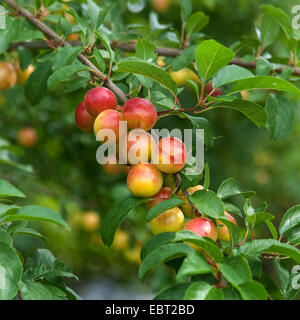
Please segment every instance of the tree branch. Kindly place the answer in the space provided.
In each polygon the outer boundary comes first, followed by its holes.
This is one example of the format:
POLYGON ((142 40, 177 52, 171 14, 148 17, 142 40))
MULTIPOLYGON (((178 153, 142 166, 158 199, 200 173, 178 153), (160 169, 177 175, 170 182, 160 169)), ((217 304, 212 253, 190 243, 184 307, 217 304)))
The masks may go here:
MULTIPOLYGON (((70 46, 71 44, 63 39, 56 33, 46 25, 42 22, 33 16, 30 12, 23 8, 19 8, 17 3, 13 0, 3 0, 10 8, 14 9, 17 13, 21 15, 38 28, 48 38, 52 40, 57 44, 61 46, 70 46)), ((98 78, 102 81, 104 81, 106 86, 115 93, 122 102, 126 102, 128 100, 126 96, 122 90, 121 90, 108 78, 92 63, 82 54, 79 54, 77 58, 84 64, 90 68, 91 75, 92 74, 98 78)))

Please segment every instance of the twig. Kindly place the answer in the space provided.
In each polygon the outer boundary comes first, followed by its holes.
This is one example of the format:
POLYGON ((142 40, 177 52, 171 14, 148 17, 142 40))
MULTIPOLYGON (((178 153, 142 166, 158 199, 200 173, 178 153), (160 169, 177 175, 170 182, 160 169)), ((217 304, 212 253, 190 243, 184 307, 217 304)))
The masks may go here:
MULTIPOLYGON (((42 22, 33 16, 30 12, 23 8, 19 8, 17 3, 13 0, 3 0, 7 5, 16 11, 43 32, 44 35, 51 40, 55 41, 59 46, 70 46, 71 44, 64 40, 56 33, 46 25, 42 22)), ((79 54, 77 58, 84 64, 88 66, 90 69, 91 74, 95 76, 106 83, 104 84, 117 95, 122 102, 126 102, 128 100, 126 96, 122 90, 121 90, 110 80, 92 63, 82 54, 79 54)))

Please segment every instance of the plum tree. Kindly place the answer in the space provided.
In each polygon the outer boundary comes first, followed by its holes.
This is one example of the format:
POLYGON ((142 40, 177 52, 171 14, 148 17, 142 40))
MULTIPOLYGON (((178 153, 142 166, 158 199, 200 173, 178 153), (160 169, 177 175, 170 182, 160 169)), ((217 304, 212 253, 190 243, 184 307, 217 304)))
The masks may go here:
POLYGON ((171 188, 167 187, 162 187, 159 192, 152 197, 152 200, 148 201, 146 204, 146 209, 149 210, 154 206, 163 201, 170 198, 171 197, 173 192, 171 188))
POLYGON ((128 100, 124 105, 122 112, 123 114, 123 118, 127 123, 128 128, 131 129, 140 128, 148 131, 153 128, 157 120, 157 112, 154 106, 148 99, 138 98, 133 98, 128 100))
POLYGON ((173 137, 165 137, 160 140, 156 145, 156 149, 155 150, 157 159, 154 160, 158 163, 155 164, 157 168, 163 172, 168 173, 176 173, 180 171, 185 166, 187 158, 187 152, 186 148, 184 144, 180 139, 173 137))
POLYGON ((93 129, 95 118, 90 115, 87 111, 84 104, 84 101, 82 101, 77 107, 75 113, 75 119, 76 123, 80 130, 81 130, 86 133, 89 133, 93 132, 93 129))
POLYGON ((142 129, 132 129, 127 135, 125 139, 122 139, 122 143, 123 147, 122 149, 123 153, 119 156, 125 161, 128 161, 129 164, 137 164, 140 162, 148 162, 151 157, 151 146, 156 144, 151 134, 142 129))
POLYGON ((202 237, 208 237, 215 241, 217 240, 218 234, 217 228, 212 221, 206 218, 201 217, 197 217, 197 218, 192 219, 187 222, 184 227, 185 230, 188 230, 193 232, 199 236, 202 237))
POLYGON ((158 216, 152 220, 150 222, 150 227, 153 234, 157 234, 165 232, 176 232, 183 229, 185 221, 183 212, 177 207, 175 207, 166 211, 165 211, 158 216))
POLYGON ((17 73, 15 69, 11 63, 4 62, 0 62, 0 90, 7 90, 11 88, 16 84, 17 80, 17 73))
MULTIPOLYGON (((230 239, 230 234, 227 226, 222 222, 218 220, 216 220, 217 224, 218 235, 219 239, 225 241, 229 241, 230 239)), ((230 221, 236 225, 237 225, 237 223, 235 219, 227 212, 225 211, 224 213, 230 221)))
POLYGON ((212 96, 212 97, 216 97, 222 95, 223 95, 223 93, 221 89, 219 88, 215 88, 213 87, 211 82, 210 82, 206 84, 205 89, 206 94, 212 96))
POLYGON ((127 184, 128 188, 133 195, 137 197, 151 197, 155 195, 161 188, 163 183, 163 179, 162 174, 154 165, 147 163, 141 163, 132 167, 129 172, 127 178, 127 184))
POLYGON ((92 115, 90 116, 96 117, 98 114, 107 109, 115 109, 117 105, 117 101, 116 97, 114 93, 108 89, 103 87, 98 87, 96 88, 90 89, 86 94, 84 99, 86 110, 92 115))
POLYGON ((26 127, 21 129, 20 129, 18 133, 17 140, 19 144, 27 148, 29 148, 33 147, 36 143, 38 138, 37 135, 36 130, 32 127, 26 127))
MULTIPOLYGON (((94 132, 96 137, 98 133, 98 132, 103 129, 109 129, 113 130, 114 133, 116 138, 116 142, 118 142, 119 138, 119 124, 122 119, 122 114, 119 112, 115 110, 111 109, 109 109, 102 111, 96 118, 94 124, 94 132)), ((107 137, 105 137, 103 141, 107 141, 107 137)))
MULTIPOLYGON (((181 200, 185 202, 185 204, 180 206, 181 210, 182 210, 186 217, 193 218, 195 217, 195 214, 192 206, 190 205, 186 196, 181 189, 178 193, 178 195, 181 199, 181 200)), ((203 186, 201 185, 196 185, 196 186, 188 188, 187 191, 190 195, 191 195, 197 191, 199 190, 203 190, 203 186)))

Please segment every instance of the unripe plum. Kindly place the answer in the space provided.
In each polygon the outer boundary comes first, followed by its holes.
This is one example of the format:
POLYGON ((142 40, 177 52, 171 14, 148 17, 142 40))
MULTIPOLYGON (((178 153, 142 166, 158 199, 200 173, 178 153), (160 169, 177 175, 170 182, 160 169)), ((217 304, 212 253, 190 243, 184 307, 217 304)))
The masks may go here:
MULTIPOLYGON (((229 241, 230 239, 230 234, 227 226, 222 222, 218 220, 216 220, 217 224, 218 235, 219 239, 225 241, 229 241)), ((230 221, 231 222, 236 225, 237 225, 237 223, 235 219, 227 212, 225 211, 224 213, 230 221)))
POLYGON ((124 231, 119 229, 118 231, 117 229, 112 245, 112 247, 117 250, 125 250, 128 248, 129 242, 129 237, 128 233, 124 231))
POLYGON ((100 224, 100 218, 98 213, 93 211, 88 211, 83 213, 81 222, 82 224, 82 226, 85 230, 90 232, 93 231, 97 230, 100 224))
POLYGON ((127 158, 128 163, 133 165, 142 162, 148 162, 151 157, 151 146, 156 144, 151 134, 142 129, 134 129, 129 132, 124 140, 122 140, 123 148, 123 152, 127 154, 121 156, 125 161, 127 158), (127 149, 125 145, 125 141, 127 145, 127 149))
POLYGON ((182 212, 178 207, 174 207, 174 208, 168 210, 162 213, 158 216, 152 220, 150 222, 150 227, 153 234, 157 234, 167 232, 176 232, 183 229, 185 221, 184 216, 182 212))
POLYGON ((214 89, 210 81, 209 83, 206 84, 205 89, 206 94, 212 96, 212 97, 216 97, 222 95, 223 95, 223 93, 221 89, 219 88, 214 89), (214 91, 214 92, 211 91, 215 90, 214 91))
POLYGON ((133 195, 137 197, 151 197, 157 193, 161 189, 163 182, 163 178, 161 173, 154 165, 146 163, 141 163, 132 167, 129 172, 127 178, 127 184, 128 188, 133 195))
POLYGON ((117 101, 116 97, 113 92, 106 88, 102 87, 98 87, 96 88, 91 89, 86 93, 84 101, 86 109, 91 115, 91 116, 95 117, 103 111, 107 109, 115 109, 117 105, 117 101))
POLYGON ((24 85, 27 81, 29 77, 34 70, 34 67, 31 65, 30 65, 24 70, 21 69, 18 61, 17 61, 13 63, 13 65, 17 73, 17 84, 20 85, 24 85))
POLYGON ((149 101, 145 99, 136 97, 138 98, 133 98, 129 100, 125 103, 122 111, 124 120, 127 121, 127 125, 129 129, 141 128, 147 131, 153 128, 157 120, 157 113, 156 109, 153 104, 149 101))
POLYGON ((176 173, 183 169, 186 163, 187 157, 187 152, 186 148, 184 144, 180 139, 173 137, 165 137, 160 140, 156 146, 155 152, 156 152, 157 159, 154 161, 159 163, 155 163, 156 167, 163 172, 168 173, 176 173))
POLYGON ((90 133, 93 132, 93 129, 95 118, 90 115, 87 111, 84 105, 84 104, 83 100, 77 107, 75 113, 75 119, 76 123, 80 130, 86 133, 90 133))
MULTIPOLYGON (((119 124, 122 119, 122 114, 116 110, 108 109, 109 110, 105 110, 98 115, 95 120, 94 125, 94 131, 96 138, 98 133, 98 132, 103 129, 111 129, 114 133, 116 138, 115 142, 118 142, 119 138, 119 124)), ((107 137, 105 137, 104 141, 107 141, 107 137)))
POLYGON ((171 188, 166 187, 162 187, 159 192, 152 197, 152 200, 151 200, 146 203, 146 207, 147 211, 149 210, 156 205, 161 202, 170 198, 171 197, 173 192, 171 188))
POLYGON ((184 227, 185 230, 188 230, 193 232, 199 236, 202 237, 208 237, 215 241, 217 240, 218 234, 217 228, 212 221, 206 218, 198 217, 193 219, 192 219, 187 222, 184 227))
POLYGON ((27 128, 22 128, 18 133, 17 139, 20 145, 21 145, 27 148, 33 147, 36 144, 37 140, 37 134, 35 129, 31 127, 25 127, 27 128))
POLYGON ((185 68, 182 69, 178 71, 170 71, 170 75, 173 80, 175 81, 178 86, 182 86, 186 84, 188 84, 187 80, 191 80, 197 83, 200 83, 199 78, 196 74, 195 72, 194 72, 190 69, 185 67, 185 68))
POLYGON ((1 62, 0 63, 0 90, 7 90, 11 88, 16 84, 17 80, 17 73, 15 69, 11 63, 1 62))

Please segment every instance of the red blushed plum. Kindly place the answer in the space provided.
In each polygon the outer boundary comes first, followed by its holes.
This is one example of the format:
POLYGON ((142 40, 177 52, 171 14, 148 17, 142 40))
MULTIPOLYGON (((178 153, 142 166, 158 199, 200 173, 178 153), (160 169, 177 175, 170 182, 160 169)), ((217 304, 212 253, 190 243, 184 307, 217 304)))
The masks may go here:
POLYGON ((123 147, 121 158, 125 160, 127 159, 128 164, 134 165, 143 162, 147 163, 151 157, 151 146, 156 144, 153 138, 149 133, 142 129, 133 129, 127 134, 126 139, 122 139, 122 143, 123 147), (127 147, 125 144, 126 141, 127 147))
POLYGON ((189 220, 185 225, 183 229, 188 230, 193 232, 199 236, 204 237, 208 237, 215 241, 217 240, 218 234, 217 228, 212 221, 206 218, 204 218, 198 217, 200 218, 196 218, 189 220))
POLYGON ((27 148, 33 147, 36 144, 37 140, 37 134, 35 129, 31 127, 25 127, 27 128, 22 128, 18 133, 17 139, 20 145, 21 145, 27 148))
POLYGON ((155 124, 157 120, 157 113, 156 109, 153 104, 149 101, 145 99, 141 98, 132 98, 125 103, 123 109, 123 117, 126 122, 127 120, 127 125, 129 129, 141 128, 147 131, 151 129, 155 124))
POLYGON ((90 115, 87 111, 84 105, 84 102, 81 102, 77 107, 75 113, 75 119, 76 123, 80 130, 81 130, 86 133, 90 133, 93 132, 93 129, 95 118, 90 115))
POLYGON ((217 97, 218 96, 223 95, 223 93, 221 89, 219 88, 214 89, 210 81, 205 87, 205 91, 207 95, 209 95, 213 97, 217 97))
POLYGON ((85 106, 87 110, 91 116, 95 117, 103 111, 107 109, 115 109, 117 105, 117 101, 116 97, 113 92, 106 88, 102 87, 99 87, 91 89, 86 93, 84 101, 85 102, 85 106))
MULTIPOLYGON (((95 120, 94 125, 94 131, 96 138, 99 131, 105 129, 110 129, 114 132, 116 139, 114 142, 117 142, 119 138, 119 123, 122 119, 122 117, 121 113, 115 110, 109 109, 105 110, 99 114, 95 120)), ((107 137, 105 137, 103 141, 107 141, 107 137)))
POLYGON ((173 137, 165 137, 160 140, 156 146, 156 158, 154 162, 157 168, 161 171, 167 173, 176 173, 183 169, 186 163, 187 157, 187 152, 186 148, 184 144, 180 139, 173 137))
POLYGON ((149 210, 156 205, 161 202, 170 198, 173 192, 171 188, 167 187, 162 187, 159 192, 152 197, 152 200, 151 200, 146 203, 146 207, 147 211, 149 210))
MULTIPOLYGON (((228 228, 225 224, 218 220, 215 222, 217 222, 218 228, 217 227, 219 239, 225 241, 229 241, 230 239, 230 234, 228 228)), ((227 212, 225 211, 224 213, 230 221, 231 222, 236 225, 237 225, 237 223, 235 219, 227 212)))
POLYGON ((152 220, 150 222, 150 227, 153 234, 157 234, 167 232, 176 232, 182 230, 184 226, 185 221, 184 219, 184 215, 181 210, 177 207, 168 210, 162 213, 158 216, 152 220))
POLYGON ((127 184, 128 188, 133 195, 137 197, 151 197, 157 193, 161 189, 163 182, 163 178, 161 173, 156 167, 151 164, 145 163, 141 163, 132 167, 129 172, 127 178, 127 184))

